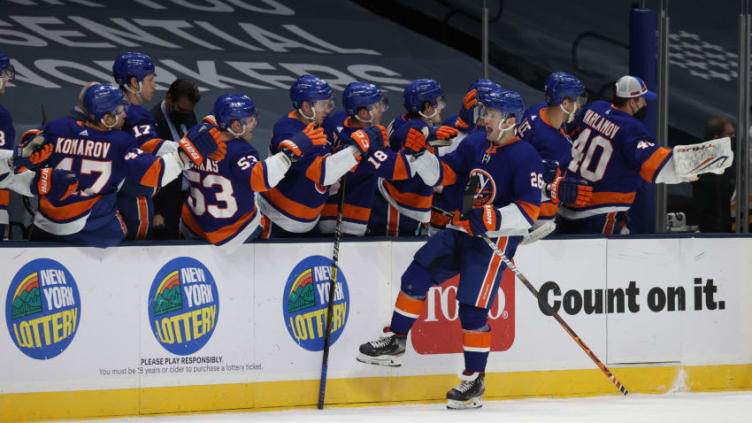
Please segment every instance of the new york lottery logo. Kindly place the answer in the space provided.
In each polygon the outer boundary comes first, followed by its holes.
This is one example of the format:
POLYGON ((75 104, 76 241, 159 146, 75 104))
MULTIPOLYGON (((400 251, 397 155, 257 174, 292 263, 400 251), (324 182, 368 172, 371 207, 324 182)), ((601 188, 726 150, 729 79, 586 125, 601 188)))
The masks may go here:
MULTIPOLYGON (((283 313, 288 332, 294 341, 303 348, 310 351, 323 351, 326 328, 326 317, 328 304, 332 263, 331 259, 321 256, 312 256, 303 260, 295 266, 288 278, 283 295, 283 313)), ((330 346, 335 343, 343 331, 346 324, 349 312, 349 293, 345 276, 337 266, 336 284, 330 334, 330 346)))
POLYGON ((60 354, 69 346, 75 335, 80 322, 81 306, 79 293, 73 275, 60 263, 51 259, 36 259, 23 266, 12 279, 6 298, 6 320, 10 335, 16 346, 29 357, 42 360, 50 359, 60 354))
POLYGON ((151 328, 157 341, 168 351, 177 355, 187 355, 197 352, 209 341, 216 326, 219 312, 219 298, 215 280, 207 268, 198 260, 187 257, 180 257, 172 260, 163 266, 154 279, 149 293, 148 308, 151 328))

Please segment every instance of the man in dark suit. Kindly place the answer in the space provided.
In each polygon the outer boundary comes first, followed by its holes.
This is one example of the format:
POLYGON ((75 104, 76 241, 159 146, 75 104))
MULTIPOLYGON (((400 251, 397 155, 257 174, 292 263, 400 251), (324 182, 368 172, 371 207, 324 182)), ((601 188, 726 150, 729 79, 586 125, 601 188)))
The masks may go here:
MULTIPOLYGON (((155 128, 160 138, 179 141, 188 130, 198 122, 193 109, 200 99, 200 95, 197 85, 193 81, 185 79, 176 79, 170 86, 164 100, 150 110, 156 121, 155 128)), ((187 188, 183 186, 183 178, 181 177, 161 189, 154 198, 155 213, 153 223, 153 239, 162 240, 169 240, 178 239, 178 232, 181 210, 187 188)))

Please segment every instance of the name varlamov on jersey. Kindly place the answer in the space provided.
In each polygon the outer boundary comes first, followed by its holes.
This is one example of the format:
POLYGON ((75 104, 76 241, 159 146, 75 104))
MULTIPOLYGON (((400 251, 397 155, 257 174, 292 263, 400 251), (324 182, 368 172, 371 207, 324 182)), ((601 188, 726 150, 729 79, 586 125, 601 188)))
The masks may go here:
POLYGON ((607 137, 613 140, 616 133, 620 130, 620 126, 616 124, 597 113, 591 110, 588 110, 583 118, 583 122, 587 125, 598 131, 607 137))
POLYGON ((202 164, 198 166, 193 165, 195 169, 206 172, 218 173, 218 163, 212 159, 206 158, 202 164))
POLYGON ((70 138, 58 137, 55 150, 56 153, 75 155, 85 156, 104 159, 107 157, 111 144, 105 141, 95 141, 87 139, 72 139, 70 138))

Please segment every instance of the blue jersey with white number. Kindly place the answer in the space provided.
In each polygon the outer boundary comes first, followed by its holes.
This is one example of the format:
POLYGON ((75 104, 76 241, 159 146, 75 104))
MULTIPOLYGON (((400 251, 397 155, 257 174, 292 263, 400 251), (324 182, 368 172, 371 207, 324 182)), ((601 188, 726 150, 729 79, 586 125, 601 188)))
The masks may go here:
POLYGON ((208 157, 201 166, 195 166, 183 172, 190 185, 190 192, 183 206, 182 216, 183 224, 197 235, 214 244, 221 245, 235 238, 241 234, 247 234, 240 241, 247 239, 259 225, 259 213, 256 206, 255 193, 270 190, 267 175, 266 164, 262 162, 256 149, 247 140, 235 139, 226 143, 227 153, 223 160, 218 162, 208 157))
MULTIPOLYGON (((372 143, 365 158, 360 158, 357 166, 345 175, 345 196, 343 204, 343 217, 342 232, 350 235, 361 236, 366 233, 379 176, 388 180, 400 180, 407 179, 410 173, 408 162, 403 152, 394 152, 384 143, 380 144, 372 143)), ((349 139, 353 133, 359 129, 353 125, 353 118, 344 111, 340 111, 324 120, 335 145, 350 145, 349 139)), ((330 195, 327 200, 321 215, 319 226, 323 233, 333 233, 338 210, 339 195, 330 195)))
POLYGON ((593 186, 593 194, 591 199, 584 207, 567 204, 562 205, 559 213, 569 219, 579 219, 606 213, 625 211, 631 207, 635 197, 637 188, 645 181, 653 184, 657 175, 671 157, 671 149, 658 146, 643 123, 632 116, 615 108, 611 103, 604 101, 596 101, 585 106, 581 123, 572 148, 572 158, 568 171, 587 181, 593 186))
POLYGON ((540 156, 530 144, 516 138, 506 144, 497 146, 488 141, 468 144, 468 148, 460 148, 441 158, 442 174, 439 185, 453 185, 459 181, 458 175, 479 176, 480 184, 474 197, 473 207, 482 207, 487 204, 492 204, 496 209, 512 204, 516 205, 531 226, 538 219, 541 196, 542 180, 542 166, 540 156))
POLYGON ((41 130, 46 140, 54 145, 54 150, 48 162, 51 167, 74 172, 79 183, 77 192, 62 201, 52 200, 43 195, 39 202, 39 209, 34 218, 34 224, 47 232, 56 235, 69 235, 84 230, 95 230, 102 225, 109 224, 116 214, 115 201, 119 186, 126 180, 138 184, 155 188, 160 186, 164 170, 164 160, 134 148, 136 140, 124 131, 100 131, 90 128, 71 118, 60 118, 49 123, 41 130))
MULTIPOLYGON (((530 143, 544 160, 558 162, 558 167, 562 175, 566 174, 571 159, 572 142, 562 127, 554 127, 547 114, 547 103, 537 103, 526 110, 520 123, 517 127, 517 134, 523 140, 530 143)), ((541 205, 540 220, 553 220, 558 210, 558 203, 554 203, 547 198, 541 205)))

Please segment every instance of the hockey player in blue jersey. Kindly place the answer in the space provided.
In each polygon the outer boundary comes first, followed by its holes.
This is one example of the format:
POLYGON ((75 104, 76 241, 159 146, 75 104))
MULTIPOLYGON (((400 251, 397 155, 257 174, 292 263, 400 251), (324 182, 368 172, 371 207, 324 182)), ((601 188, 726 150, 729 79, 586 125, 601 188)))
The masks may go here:
MULTIPOLYGON (((444 120, 445 125, 453 126, 459 131, 459 135, 453 138, 450 145, 437 147, 438 156, 443 156, 450 153, 460 147, 467 148, 470 143, 485 142, 485 130, 478 118, 478 111, 486 94, 493 91, 499 91, 503 88, 497 83, 487 79, 478 79, 470 85, 463 99, 458 113, 444 120)), ((450 211, 459 209, 462 192, 466 183, 466 175, 459 175, 458 183, 448 186, 435 186, 432 205, 441 210, 450 211)), ((445 227, 449 223, 450 218, 432 209, 429 234, 432 235, 445 227)))
MULTIPOLYGON (((14 146, 15 134, 15 130, 11 115, 0 103, 0 150, 12 150, 14 146)), ((11 64, 8 56, 0 51, 0 95, 5 93, 8 82, 15 79, 15 69, 11 64)), ((4 240, 9 222, 8 206, 9 206, 9 190, 0 189, 0 241, 4 240)))
MULTIPOLYGON (((221 137, 227 146, 227 153, 222 161, 208 159, 201 165, 192 167, 184 172, 190 186, 190 193, 183 206, 180 232, 188 239, 203 239, 211 243, 234 249, 245 241, 258 237, 262 231, 259 212, 256 206, 256 193, 267 191, 277 185, 291 167, 291 161, 303 160, 314 144, 306 132, 299 132, 289 140, 281 141, 281 151, 263 160, 250 142, 254 136, 253 131, 257 124, 255 105, 249 97, 239 94, 229 94, 218 97, 213 108, 213 115, 221 137)), ((190 129, 188 136, 202 128, 213 126, 205 122, 190 129)))
MULTIPOLYGON (((393 152, 384 142, 377 146, 374 142, 369 149, 369 154, 366 160, 361 159, 356 167, 345 175, 345 195, 343 206, 342 233, 356 237, 366 235, 374 197, 376 194, 378 178, 382 177, 388 180, 408 179, 410 173, 407 159, 403 151, 393 152)), ((324 125, 329 127, 335 145, 351 145, 353 132, 374 126, 383 132, 381 139, 387 140, 386 130, 381 124, 381 119, 388 106, 380 89, 373 84, 362 82, 354 82, 347 85, 342 95, 344 109, 327 118, 324 125)), ((330 192, 319 222, 319 232, 326 234, 334 233, 336 219, 338 214, 338 194, 330 192)))
POLYGON ((585 85, 573 75, 563 72, 555 72, 547 77, 544 88, 545 102, 535 104, 527 109, 517 129, 518 134, 522 140, 529 142, 538 152, 545 162, 544 180, 547 184, 544 190, 539 217, 534 228, 548 226, 540 230, 550 234, 555 228, 554 219, 561 201, 584 206, 592 194, 592 188, 583 180, 578 181, 575 177, 567 177, 567 168, 571 159, 572 142, 564 128, 565 124, 573 122, 576 112, 585 105, 585 85))
POLYGON ((146 186, 159 187, 175 179, 190 162, 196 165, 201 165, 206 157, 221 160, 227 148, 215 133, 205 131, 180 140, 180 149, 157 158, 134 147, 135 141, 130 134, 119 130, 125 118, 123 94, 118 87, 101 83, 89 89, 85 94, 84 105, 90 117, 85 123, 69 118, 56 119, 44 126, 39 134, 45 142, 43 150, 48 157, 45 161, 49 167, 74 173, 78 183, 77 190, 64 198, 40 197, 39 208, 33 219, 32 240, 65 242, 88 246, 106 247, 116 245, 122 241, 126 233, 126 228, 116 208, 116 195, 119 187, 125 179, 146 186))
MULTIPOLYGON (((113 77, 123 92, 127 104, 126 115, 122 130, 129 133, 137 142, 135 146, 147 153, 159 155, 170 151, 162 151, 163 147, 168 150, 172 143, 165 144, 155 131, 155 121, 151 113, 141 105, 152 100, 155 89, 155 65, 151 58, 147 55, 135 52, 126 52, 117 57, 113 64, 113 77)), ((150 237, 154 210, 152 198, 156 191, 154 187, 147 187, 127 180, 118 194, 117 206, 128 230, 127 240, 142 240, 150 237)))
POLYGON ((515 135, 516 118, 524 113, 524 102, 518 93, 505 90, 487 95, 480 113, 486 130, 486 142, 473 149, 459 149, 439 159, 429 152, 422 153, 413 163, 420 177, 428 184, 450 185, 457 182, 457 175, 477 175, 481 182, 475 192, 472 209, 465 217, 456 212, 450 228, 444 229, 430 238, 416 253, 412 262, 402 276, 401 286, 390 324, 378 339, 361 345, 357 360, 378 365, 398 366, 406 347, 407 333, 421 313, 427 292, 432 285, 443 282, 448 276, 459 273, 460 279, 457 295, 461 323, 465 365, 460 385, 447 392, 448 408, 479 408, 484 390, 484 373, 491 343, 488 313, 497 292, 505 265, 478 235, 484 234, 491 238, 507 257, 512 257, 522 237, 538 218, 542 181, 541 158, 532 146, 515 135))
POLYGON ((294 110, 275 123, 270 147, 270 154, 275 154, 280 151, 283 142, 291 139, 303 130, 312 131, 314 147, 310 155, 294 164, 279 184, 270 190, 261 193, 258 199, 258 205, 262 212, 272 223, 270 237, 297 237, 315 230, 328 195, 329 187, 357 164, 361 155, 367 153, 369 147, 368 138, 353 138, 352 144, 334 152, 332 141, 327 139, 321 126, 325 118, 334 110, 334 101, 331 88, 324 80, 312 75, 303 75, 290 87, 290 96, 294 110))
MULTIPOLYGON (((378 183, 379 192, 374 199, 368 233, 375 235, 398 236, 415 236, 427 229, 430 220, 433 191, 433 187, 425 184, 420 178, 410 177, 409 179, 389 181, 382 178, 378 183)), ((456 136, 459 131, 453 127, 445 125, 438 126, 442 121, 441 114, 446 106, 443 97, 443 91, 438 82, 430 79, 417 79, 404 88, 403 97, 406 113, 394 119, 388 128, 390 148, 394 151, 414 152, 421 149, 427 142, 438 139, 447 140, 456 136)))
POLYGON ((647 99, 655 99, 654 95, 640 78, 627 75, 616 81, 613 88, 613 102, 597 101, 590 103, 583 109, 582 120, 572 148, 572 159, 568 168, 569 173, 588 181, 593 186, 592 198, 584 205, 564 203, 559 211, 558 227, 559 233, 594 233, 609 234, 628 233, 626 214, 634 200, 636 191, 641 183, 678 183, 692 181, 700 174, 709 172, 722 173, 733 161, 729 138, 690 145, 679 145, 671 149, 658 146, 641 120, 646 113, 647 99))

